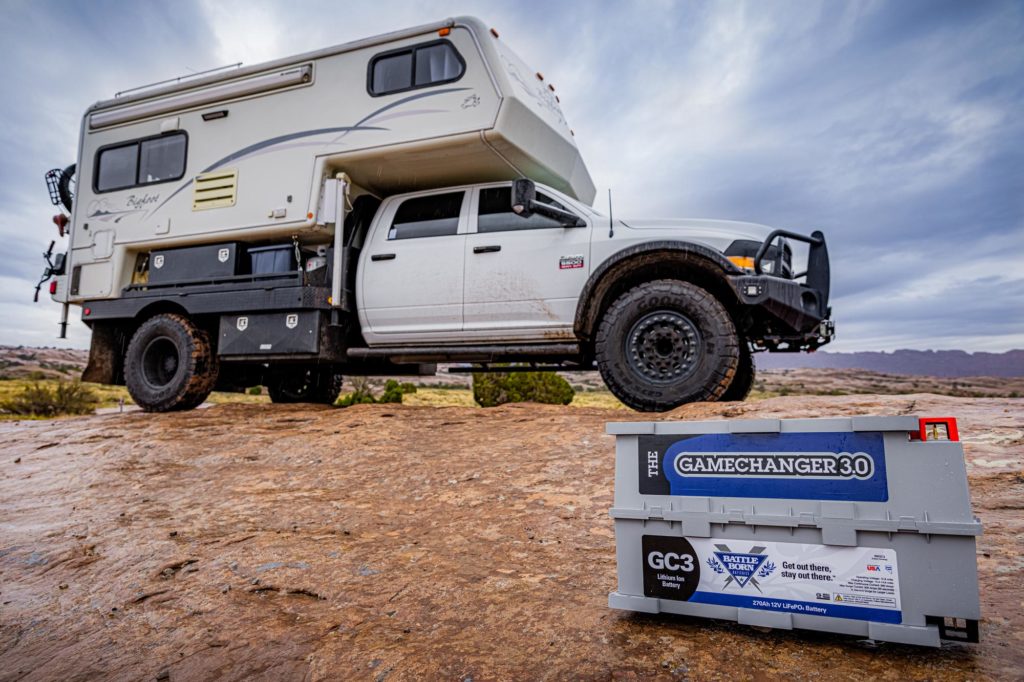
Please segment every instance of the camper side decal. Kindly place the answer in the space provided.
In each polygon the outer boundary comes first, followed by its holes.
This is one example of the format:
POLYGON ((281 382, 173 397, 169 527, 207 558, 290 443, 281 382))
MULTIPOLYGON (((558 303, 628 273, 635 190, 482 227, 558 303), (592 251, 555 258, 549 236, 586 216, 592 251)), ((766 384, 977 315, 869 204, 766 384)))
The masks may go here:
MULTIPOLYGON (((205 174, 220 168, 229 163, 260 154, 272 152, 283 145, 303 139, 326 135, 334 135, 331 139, 321 142, 324 147, 338 143, 353 132, 374 131, 389 131, 390 128, 372 125, 375 120, 379 121, 404 116, 415 116, 449 112, 444 109, 419 109, 393 113, 385 117, 380 117, 384 113, 413 101, 459 92, 468 91, 472 88, 459 87, 439 89, 408 96, 379 108, 364 117, 352 125, 299 131, 263 140, 242 148, 222 158, 200 171, 199 175, 205 174)), ((194 179, 189 179, 147 213, 148 219, 173 198, 193 184, 194 179)))

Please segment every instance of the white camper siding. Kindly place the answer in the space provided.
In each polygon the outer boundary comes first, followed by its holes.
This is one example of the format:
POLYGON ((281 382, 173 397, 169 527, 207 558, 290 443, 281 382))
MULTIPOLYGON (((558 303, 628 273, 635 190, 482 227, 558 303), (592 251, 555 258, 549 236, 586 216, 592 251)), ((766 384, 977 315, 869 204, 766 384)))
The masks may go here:
MULTIPOLYGON (((456 82, 374 97, 367 92, 367 69, 371 58, 380 52, 437 39, 436 32, 324 58, 314 63, 312 83, 263 94, 88 132, 83 154, 80 200, 86 209, 78 218, 93 231, 101 224, 112 224, 116 232, 111 278, 119 283, 115 290, 129 283, 135 251, 201 242, 270 239, 311 232, 316 229, 307 214, 316 212, 320 178, 325 169, 347 170, 343 155, 356 151, 414 143, 432 140, 493 127, 500 99, 474 41, 467 30, 455 28, 447 37, 466 62, 464 75, 456 82), (185 178, 176 181, 101 193, 93 192, 96 151, 109 144, 158 134, 173 119, 189 136, 185 178), (237 197, 233 207, 197 211, 193 209, 194 178, 207 170, 237 170, 237 197), (228 117, 204 122, 202 113, 227 109, 228 117), (286 213, 281 219, 268 217, 281 209, 286 213)), ((100 283, 101 277, 89 277, 79 282, 78 298, 102 297, 111 294, 110 282, 100 283)), ((90 239, 76 239, 74 264, 95 262, 90 239)))
POLYGON ((323 177, 346 171, 359 189, 379 196, 454 185, 503 180, 525 174, 589 202, 594 188, 552 92, 476 18, 462 18, 416 29, 135 94, 94 105, 85 115, 69 268, 80 268, 72 302, 115 296, 130 282, 138 254, 162 248, 226 241, 284 241, 296 234, 306 241, 327 241, 330 232, 314 223, 323 177), (108 146, 176 130, 188 134, 185 176, 177 180, 101 193, 93 189, 98 151, 108 146), (463 75, 454 81, 372 97, 367 87, 370 61, 382 53, 444 39, 455 47, 465 64, 463 75), (234 188, 226 188, 216 208, 195 199, 197 175, 234 172, 234 188), (227 116, 205 121, 202 114, 227 111, 227 116))

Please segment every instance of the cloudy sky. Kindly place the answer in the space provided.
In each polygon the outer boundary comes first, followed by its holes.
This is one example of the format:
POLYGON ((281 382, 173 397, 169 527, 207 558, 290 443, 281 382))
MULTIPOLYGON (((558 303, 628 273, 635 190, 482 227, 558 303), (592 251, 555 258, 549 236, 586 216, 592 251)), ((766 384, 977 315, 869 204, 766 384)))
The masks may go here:
POLYGON ((0 93, 0 235, 6 256, 0 263, 0 344, 88 346, 88 329, 76 321, 69 341, 56 340, 59 307, 47 300, 31 304, 32 287, 43 265, 39 255, 56 233, 42 175, 74 161, 80 117, 87 106, 122 89, 239 61, 249 64, 451 16, 473 13, 500 30, 502 38, 555 85, 602 199, 611 186, 618 216, 730 218, 801 231, 825 230, 833 262, 833 306, 839 334, 834 350, 950 349, 999 350, 1024 347, 1024 3, 1011 1, 759 2, 391 2, 179 0, 172 2, 70 2, 3 0, 0 4, 0 93))

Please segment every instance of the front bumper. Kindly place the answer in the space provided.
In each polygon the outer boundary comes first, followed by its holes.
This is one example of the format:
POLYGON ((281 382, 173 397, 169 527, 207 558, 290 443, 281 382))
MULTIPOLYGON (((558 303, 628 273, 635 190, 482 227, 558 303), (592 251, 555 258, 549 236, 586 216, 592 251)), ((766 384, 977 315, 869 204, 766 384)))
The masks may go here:
POLYGON ((731 275, 728 280, 739 301, 748 313, 745 317, 747 338, 759 349, 778 352, 812 350, 828 343, 834 338, 835 331, 828 302, 830 285, 830 265, 823 233, 815 232, 809 237, 777 229, 767 237, 755 257, 755 274, 731 275), (774 241, 783 237, 809 243, 808 270, 789 278, 761 274, 761 261, 774 241), (804 282, 796 281, 804 277, 804 282))

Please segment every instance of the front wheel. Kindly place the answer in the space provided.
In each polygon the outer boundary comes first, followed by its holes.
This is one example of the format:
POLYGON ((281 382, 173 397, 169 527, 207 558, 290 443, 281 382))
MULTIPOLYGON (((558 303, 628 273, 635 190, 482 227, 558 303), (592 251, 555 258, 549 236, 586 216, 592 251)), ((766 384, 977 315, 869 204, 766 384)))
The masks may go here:
POLYGON ((286 372, 280 372, 268 380, 268 392, 273 403, 308 403, 332 405, 337 401, 342 388, 343 376, 332 369, 310 368, 295 368, 286 372))
POLYGON ((651 412, 666 411, 690 402, 719 400, 729 387, 740 361, 741 350, 736 329, 727 311, 717 299, 705 290, 687 282, 672 280, 657 280, 636 286, 618 298, 606 311, 598 327, 595 350, 598 367, 609 390, 622 402, 638 411, 651 412))
POLYGON ((201 404, 212 391, 218 377, 218 362, 207 333, 188 318, 179 314, 160 314, 149 319, 141 325, 132 337, 125 356, 125 380, 127 388, 134 402, 147 412, 162 412, 191 409, 201 404))

